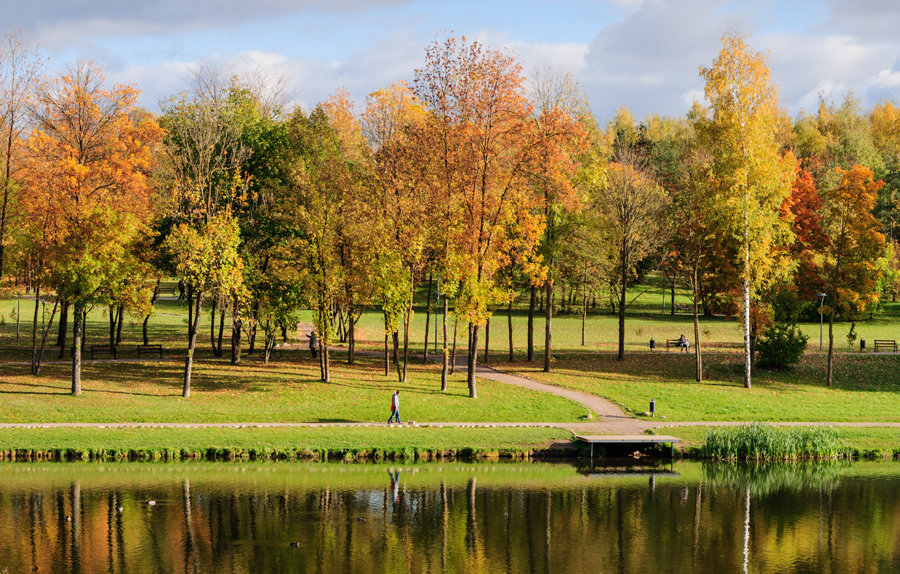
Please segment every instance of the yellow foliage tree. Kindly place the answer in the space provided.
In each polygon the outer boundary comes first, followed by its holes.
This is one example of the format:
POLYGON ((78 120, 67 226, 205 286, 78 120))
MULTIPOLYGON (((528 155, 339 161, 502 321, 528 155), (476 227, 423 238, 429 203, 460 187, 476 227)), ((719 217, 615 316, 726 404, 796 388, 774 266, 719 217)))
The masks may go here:
POLYGON ((790 236, 789 220, 783 216, 781 209, 790 192, 794 176, 793 158, 782 155, 776 136, 779 126, 777 91, 771 81, 767 55, 751 50, 739 36, 729 35, 723 36, 723 46, 710 68, 701 67, 700 74, 705 80, 705 96, 712 108, 712 118, 699 120, 698 130, 712 156, 713 193, 720 208, 720 219, 718 223, 733 241, 735 262, 741 270, 743 327, 745 342, 745 387, 751 388, 752 340, 750 317, 751 302, 760 291, 788 268, 787 253, 782 247, 788 244, 790 236))

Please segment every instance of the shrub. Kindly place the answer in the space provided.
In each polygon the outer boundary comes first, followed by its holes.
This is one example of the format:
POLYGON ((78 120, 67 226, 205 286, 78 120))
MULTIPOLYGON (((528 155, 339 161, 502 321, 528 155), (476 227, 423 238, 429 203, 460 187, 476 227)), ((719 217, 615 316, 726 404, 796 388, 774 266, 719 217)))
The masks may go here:
POLYGON ((807 346, 808 336, 801 332, 794 324, 778 323, 767 330, 755 345, 759 356, 760 363, 778 369, 787 368, 797 363, 807 346))

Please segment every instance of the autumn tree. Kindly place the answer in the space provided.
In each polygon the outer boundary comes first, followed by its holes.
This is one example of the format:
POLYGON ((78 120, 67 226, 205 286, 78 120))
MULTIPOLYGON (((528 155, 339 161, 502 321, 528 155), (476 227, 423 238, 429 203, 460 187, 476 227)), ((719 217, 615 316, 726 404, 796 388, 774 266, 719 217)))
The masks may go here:
POLYGON ((698 140, 693 124, 702 117, 703 111, 696 105, 689 114, 688 121, 681 125, 670 126, 668 130, 657 130, 651 123, 652 161, 660 184, 672 198, 665 212, 667 248, 666 260, 674 262, 672 266, 674 271, 686 279, 691 291, 693 323, 695 366, 695 379, 701 383, 703 379, 703 345, 700 326, 700 307, 706 276, 709 272, 717 246, 715 221, 717 206, 706 175, 711 159, 698 140))
POLYGON ((664 212, 667 196, 652 175, 647 159, 626 142, 619 141, 602 185, 593 190, 590 209, 595 210, 602 237, 603 260, 606 273, 615 284, 618 316, 618 343, 617 360, 624 360, 625 323, 625 313, 627 305, 627 286, 634 276, 638 265, 657 248, 662 244, 663 234, 660 218, 664 212))
POLYGON ((825 290, 828 295, 829 321, 829 341, 827 371, 827 384, 831 388, 833 380, 833 324, 837 310, 862 309, 878 300, 880 272, 878 260, 885 255, 885 237, 879 230, 881 225, 872 214, 876 196, 883 182, 874 180, 872 170, 859 164, 848 170, 836 168, 841 181, 838 186, 823 193, 822 228, 828 240, 821 251, 821 264, 825 290))
POLYGON ((377 249, 372 234, 378 226, 372 226, 376 203, 369 192, 372 188, 373 159, 360 119, 354 114, 353 105, 346 91, 340 90, 321 105, 336 138, 346 175, 342 180, 342 198, 336 224, 338 258, 340 263, 342 281, 340 292, 334 297, 341 340, 348 343, 348 363, 353 364, 355 355, 356 333, 356 324, 364 308, 373 298, 375 289, 371 271, 374 266, 377 249))
POLYGON ((14 204, 13 192, 16 186, 17 173, 21 158, 21 148, 29 121, 28 109, 38 78, 42 63, 36 47, 19 32, 9 31, 0 42, 0 128, 2 132, 0 136, 0 160, 2 160, 2 198, 0 198, 0 278, 5 268, 10 206, 14 204))
MULTIPOLYGON (((528 269, 524 269, 530 287, 543 286, 546 300, 545 313, 544 361, 543 370, 548 373, 551 369, 552 349, 552 321, 554 309, 554 283, 556 279, 555 269, 565 245, 571 242, 573 230, 572 218, 581 208, 581 199, 570 181, 559 176, 560 160, 571 170, 574 166, 573 162, 588 150, 589 138, 585 125, 594 125, 587 104, 572 75, 545 66, 536 68, 531 84, 531 97, 534 102, 534 119, 539 129, 552 131, 564 126, 569 132, 557 134, 564 147, 557 147, 553 152, 559 155, 538 164, 540 169, 534 176, 535 186, 543 196, 540 204, 543 210, 543 230, 540 253, 543 265, 533 265, 528 269)), ((529 361, 533 354, 533 326, 534 296, 529 301, 529 324, 528 337, 529 361)))
MULTIPOLYGON (((197 69, 188 88, 162 103, 163 115, 161 122, 167 131, 164 179, 168 191, 160 208, 164 215, 161 225, 164 231, 186 223, 202 234, 212 217, 225 214, 251 226, 265 220, 264 211, 271 202, 271 194, 266 192, 268 166, 273 164, 272 158, 263 153, 256 171, 249 169, 254 150, 279 148, 278 141, 286 141, 272 125, 276 104, 236 76, 230 76, 220 69, 205 66, 197 69)), ((226 308, 230 305, 232 313, 232 363, 239 362, 247 280, 228 292, 217 291, 219 283, 213 276, 201 282, 212 289, 190 289, 211 297, 213 333, 218 308, 220 325, 218 342, 213 334, 214 353, 222 355, 222 337, 226 308)), ((264 242, 249 245, 249 252, 260 253, 264 242)), ((241 269, 246 269, 243 259, 239 256, 241 269)))
POLYGON ((188 347, 183 380, 182 397, 190 397, 191 391, 193 358, 202 308, 203 297, 210 291, 230 293, 239 290, 243 286, 242 263, 238 253, 239 226, 228 210, 211 216, 198 226, 183 222, 178 224, 167 237, 165 246, 174 264, 175 276, 185 282, 188 307, 188 347))
POLYGON ((468 384, 470 397, 477 397, 475 374, 479 332, 490 315, 489 304, 501 298, 498 289, 498 273, 504 262, 503 253, 515 252, 529 259, 537 256, 537 235, 515 236, 509 230, 542 227, 541 195, 534 184, 536 176, 563 190, 571 190, 572 161, 566 151, 577 126, 571 117, 558 111, 548 114, 543 122, 534 122, 533 106, 525 94, 521 67, 509 53, 485 48, 478 43, 451 38, 427 47, 425 66, 417 72, 414 91, 434 119, 433 128, 440 131, 436 177, 455 218, 448 222, 446 242, 450 258, 459 264, 452 279, 460 284, 455 313, 469 324, 468 384), (518 244, 515 250, 504 247, 512 243, 518 244), (530 218, 535 223, 522 226, 530 218))
MULTIPOLYGON (((433 147, 439 134, 426 129, 426 115, 424 107, 405 84, 401 83, 369 94, 364 120, 365 131, 373 153, 373 188, 365 203, 371 207, 371 232, 378 238, 374 251, 374 269, 385 323, 385 369, 387 375, 390 363, 387 358, 389 338, 393 338, 395 358, 399 356, 399 330, 401 320, 403 325, 403 366, 397 365, 399 381, 405 381, 409 349, 409 329, 415 285, 427 262, 429 240, 440 246, 440 240, 434 238, 434 221, 444 213, 447 204, 435 201, 441 187, 435 185, 431 163, 441 157, 439 149, 433 147)), ((446 373, 442 378, 445 387, 446 373)))
POLYGON ((314 328, 321 344, 320 363, 321 381, 330 382, 330 358, 328 346, 333 340, 335 331, 333 309, 339 298, 346 294, 345 267, 346 259, 342 255, 351 256, 353 249, 348 242, 350 230, 344 217, 351 217, 353 198, 359 195, 357 187, 364 181, 360 176, 361 165, 358 160, 343 144, 341 137, 332 124, 324 105, 318 105, 308 117, 300 109, 289 119, 288 130, 292 150, 287 159, 290 167, 290 178, 281 199, 291 205, 283 210, 288 224, 293 230, 291 246, 294 260, 298 262, 308 303, 314 312, 314 328))
POLYGON ((702 140, 712 156, 711 173, 722 216, 719 222, 727 238, 735 242, 734 258, 741 271, 741 306, 745 348, 744 386, 750 389, 752 357, 751 305, 758 292, 788 267, 778 248, 789 243, 789 221, 781 217, 781 209, 789 192, 793 176, 793 163, 782 156, 776 136, 779 125, 777 91, 772 83, 766 55, 751 50, 739 36, 724 35, 722 48, 712 66, 701 68, 700 73, 705 81, 705 96, 711 107, 713 117, 698 124, 702 140))
POLYGON ((81 62, 56 79, 41 86, 35 96, 35 129, 29 140, 23 180, 28 188, 22 203, 27 217, 33 220, 48 218, 43 228, 47 236, 48 275, 60 298, 70 302, 74 310, 74 338, 72 394, 81 393, 81 341, 85 311, 105 288, 111 291, 113 280, 135 255, 133 245, 147 230, 150 191, 149 174, 155 162, 150 148, 161 136, 161 130, 151 118, 134 112, 137 93, 133 88, 116 86, 107 91, 101 70, 94 64, 81 62))

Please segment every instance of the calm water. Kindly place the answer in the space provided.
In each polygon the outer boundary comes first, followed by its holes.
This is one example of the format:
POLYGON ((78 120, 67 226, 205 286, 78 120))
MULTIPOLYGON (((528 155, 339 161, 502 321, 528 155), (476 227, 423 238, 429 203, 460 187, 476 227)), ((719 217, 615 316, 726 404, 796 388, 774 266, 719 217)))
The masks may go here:
POLYGON ((130 464, 115 465, 37 464, 0 465, 0 573, 39 572, 555 572, 742 572, 877 573, 900 572, 900 463, 857 463, 852 465, 748 467, 683 463, 627 476, 557 464, 324 465, 320 464, 130 464))

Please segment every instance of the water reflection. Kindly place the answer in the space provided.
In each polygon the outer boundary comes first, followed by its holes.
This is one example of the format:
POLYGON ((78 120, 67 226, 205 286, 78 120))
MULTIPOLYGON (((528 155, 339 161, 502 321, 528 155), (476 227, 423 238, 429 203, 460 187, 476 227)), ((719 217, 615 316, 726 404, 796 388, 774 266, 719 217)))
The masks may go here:
POLYGON ((680 464, 662 469, 632 469, 630 474, 580 473, 572 466, 540 464, 418 465, 414 466, 263 464, 110 465, 24 464, 0 465, 0 572, 465 572, 900 572, 900 464, 858 464, 853 465, 757 466, 680 464))

